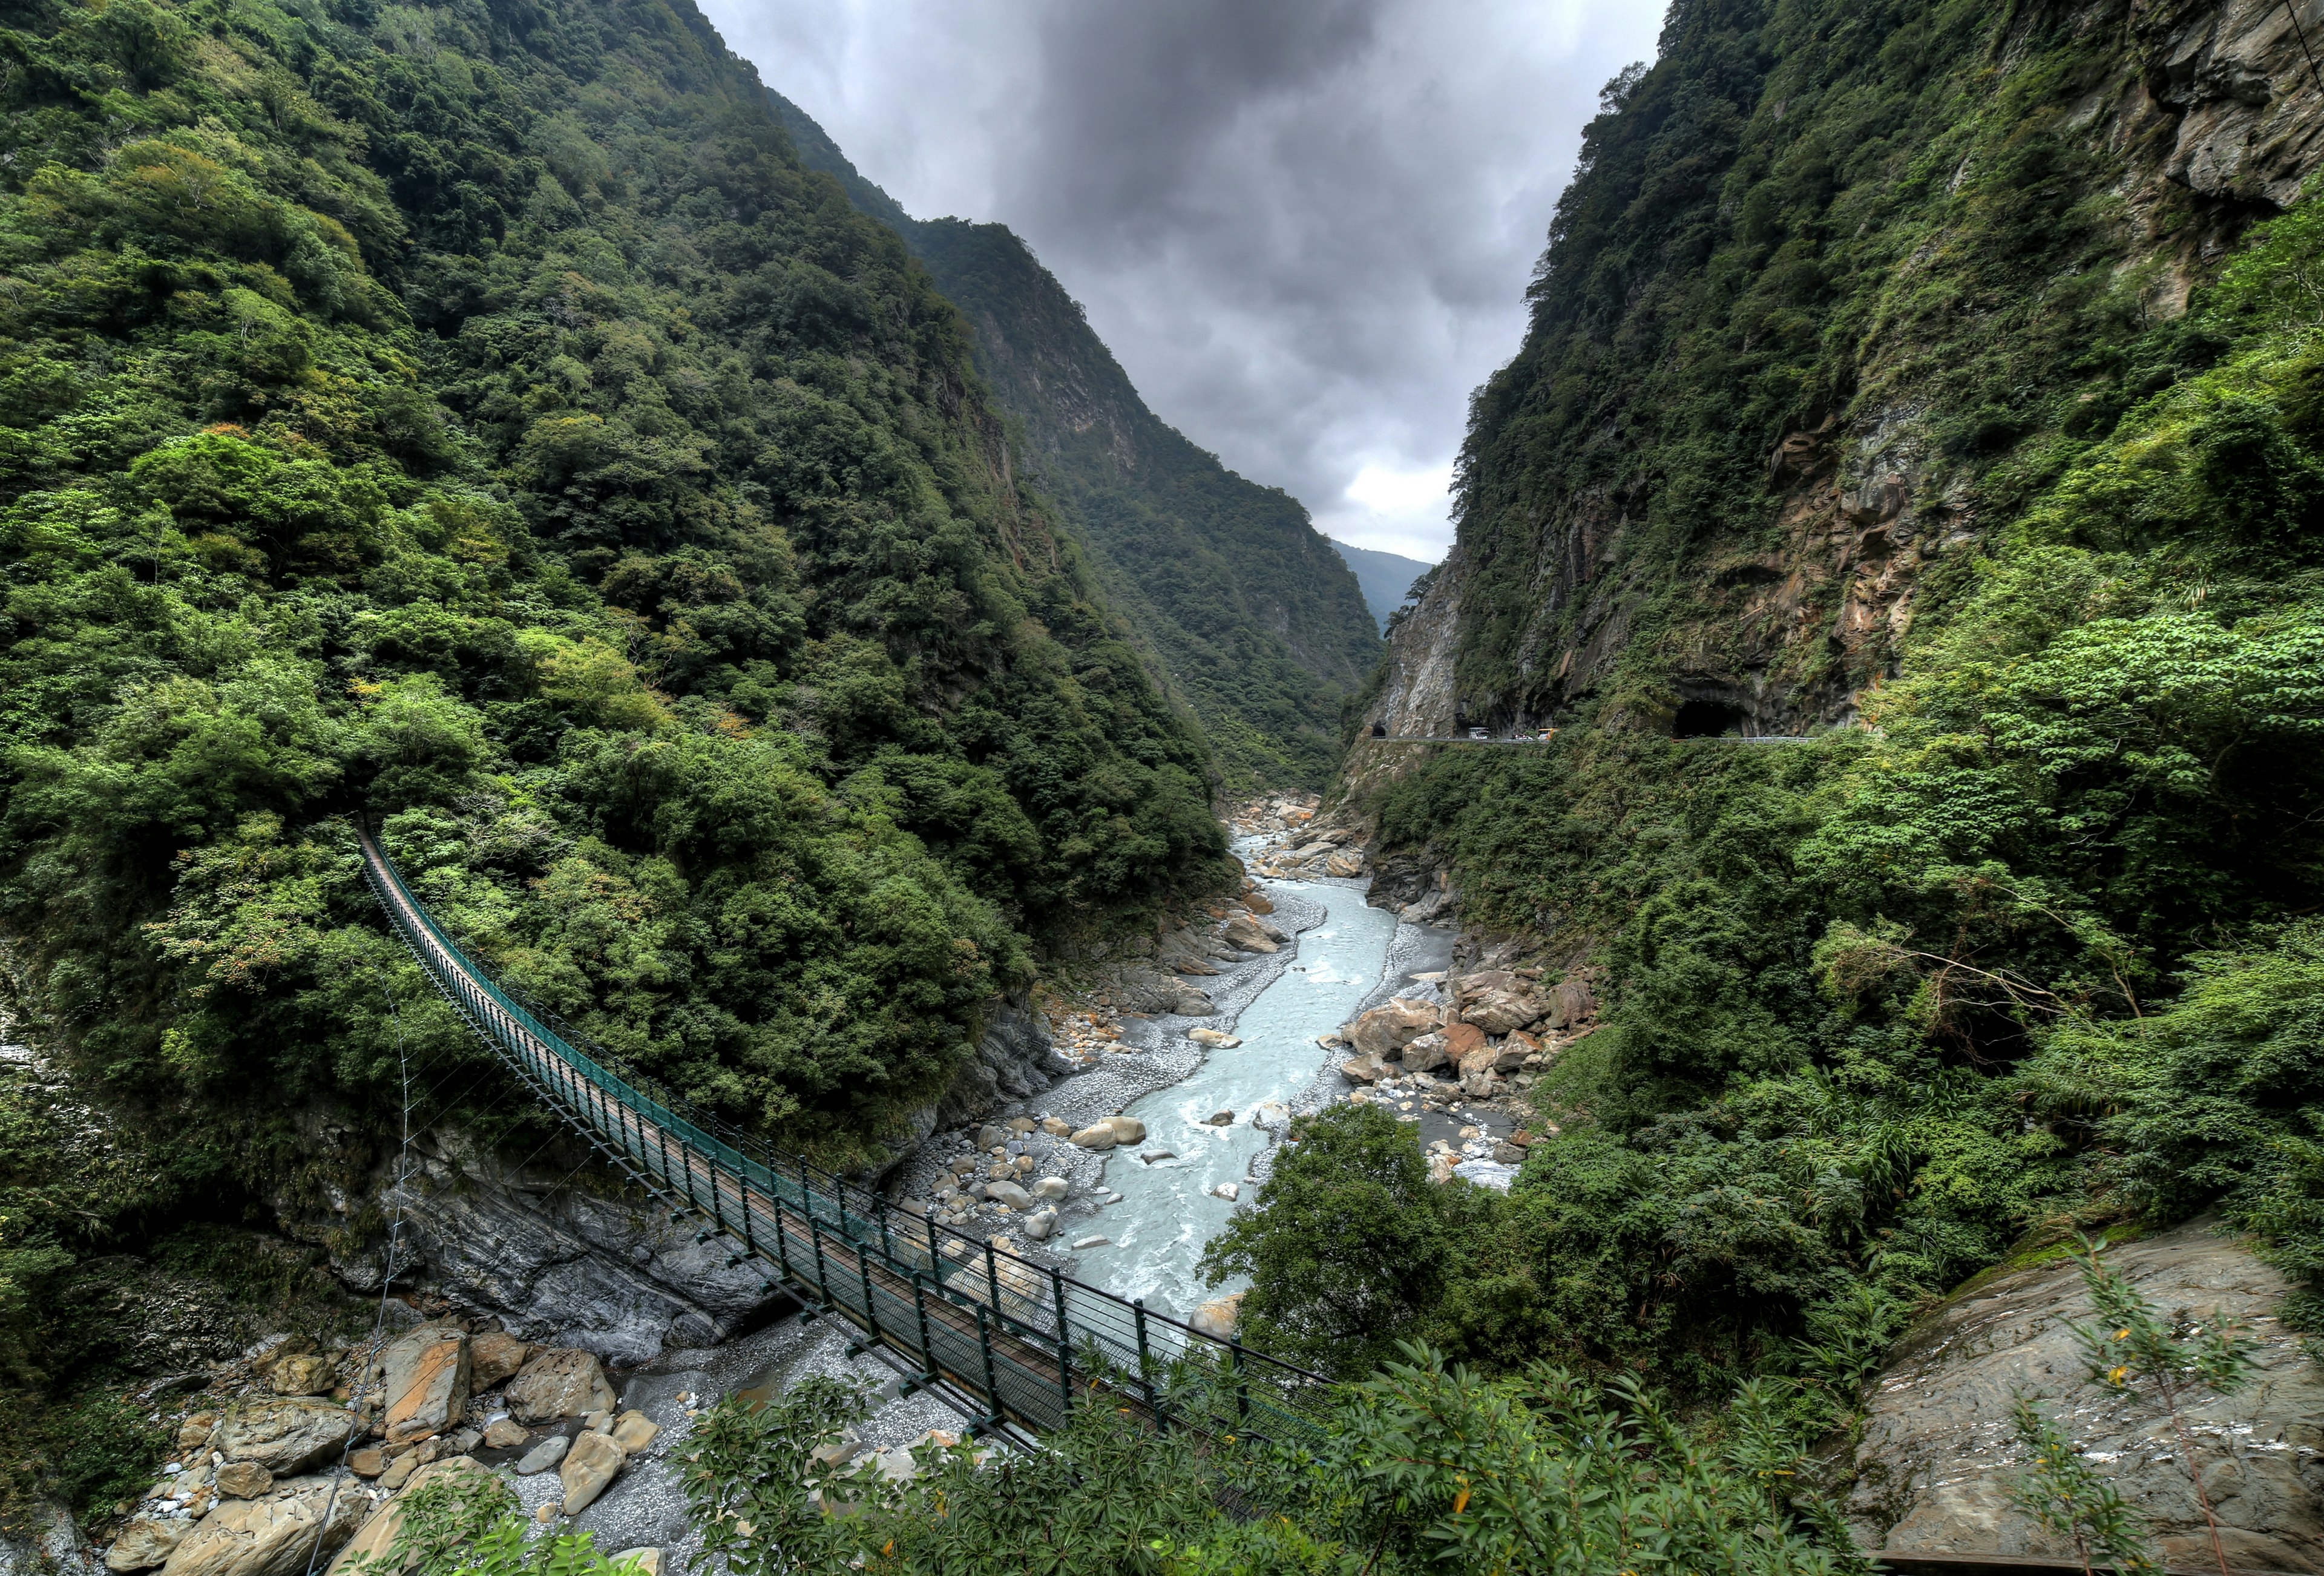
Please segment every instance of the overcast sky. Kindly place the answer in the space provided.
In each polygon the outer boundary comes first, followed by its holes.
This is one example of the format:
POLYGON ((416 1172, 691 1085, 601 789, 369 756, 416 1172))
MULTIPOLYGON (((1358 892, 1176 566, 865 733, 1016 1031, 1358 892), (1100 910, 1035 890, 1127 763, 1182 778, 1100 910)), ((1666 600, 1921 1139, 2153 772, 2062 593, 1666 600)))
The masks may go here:
POLYGON ((1077 300, 1157 413, 1248 477, 1291 491, 1333 537, 1434 561, 1450 542, 1445 487, 1471 390, 1515 352, 1524 324, 1522 294, 1600 86, 1629 61, 1652 57, 1661 0, 704 0, 709 16, 768 83, 816 117, 859 169, 917 217, 1001 220, 1018 231, 1077 300))

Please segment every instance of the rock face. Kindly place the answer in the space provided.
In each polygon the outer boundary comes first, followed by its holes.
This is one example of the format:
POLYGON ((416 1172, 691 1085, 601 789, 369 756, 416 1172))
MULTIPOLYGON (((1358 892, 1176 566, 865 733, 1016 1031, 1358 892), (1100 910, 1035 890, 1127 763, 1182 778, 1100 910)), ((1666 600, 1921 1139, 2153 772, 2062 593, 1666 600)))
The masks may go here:
POLYGON ((549 1350, 529 1362, 504 1391, 510 1413, 516 1420, 534 1428, 562 1419, 612 1409, 616 1398, 595 1354, 584 1350, 568 1349, 549 1350))
MULTIPOLYGON (((368 1208, 405 1210, 398 1278, 467 1310, 496 1314, 514 1336, 593 1350, 613 1361, 647 1361, 667 1345, 709 1346, 746 1323, 779 1295, 762 1292, 758 1270, 724 1264, 728 1249, 716 1241, 695 1243, 692 1231, 635 1197, 606 1196, 568 1184, 577 1155, 551 1152, 535 1166, 517 1167, 459 1132, 438 1127, 415 1138, 410 1184, 397 1189, 384 1164, 360 1187, 327 1193, 320 1205, 285 1194, 272 1202, 286 1234, 325 1248, 342 1279, 376 1292, 384 1268, 385 1233, 365 1240, 346 1228, 368 1208)), ((302 1121, 302 1133, 318 1155, 346 1140, 340 1131, 315 1116, 302 1121)))
POLYGON ((978 1043, 974 1060, 965 1064, 930 1112, 927 1126, 918 1137, 924 1138, 937 1128, 961 1125, 982 1116, 1012 1100, 1025 1099, 1049 1089, 1057 1079, 1070 1074, 1074 1069, 1056 1050, 1042 1018, 1023 1003, 1005 1003, 994 1009, 978 1043))
MULTIPOLYGON (((1846 1511, 1864 1547, 1906 1553, 2070 1556, 2006 1501, 2004 1487, 2023 1464, 2010 1420, 2013 1397, 2022 1392, 2069 1432, 2091 1464, 2128 1500, 2156 1518, 2159 1549, 2172 1568, 2211 1565, 2210 1546, 2165 1413, 2146 1396, 2119 1396, 2088 1384, 2069 1324, 2092 1316, 2079 1274, 2069 1261, 2052 1260, 1973 1286, 1910 1333, 1870 1394, 1846 1511)), ((2273 1314, 2290 1283, 2213 1230, 2217 1222, 2200 1220, 2146 1240, 2112 1247, 2105 1257, 2160 1308, 2192 1323, 2236 1318, 2260 1343, 2260 1366, 2251 1385, 2232 1397, 2200 1392, 2185 1409, 2235 1567, 2284 1571, 2324 1571, 2324 1520, 2317 1493, 2324 1485, 2324 1377, 2273 1314)))
POLYGON ((253 1461, 278 1477, 292 1476, 337 1459, 354 1430, 356 1415, 346 1408, 327 1402, 300 1398, 283 1398, 249 1404, 228 1417, 213 1446, 230 1462, 253 1461))
POLYGON ((228 1501, 211 1512, 173 1549, 162 1569, 166 1576, 294 1576, 304 1571, 319 1541, 324 1553, 334 1552, 354 1534, 369 1507, 367 1496, 349 1484, 334 1495, 329 1481, 318 1479, 281 1495, 263 1499, 228 1501))
POLYGON ((471 1387, 469 1338, 462 1325, 433 1321, 412 1329, 390 1345, 383 1356, 386 1405, 382 1423, 391 1443, 446 1429, 464 1412, 471 1387))

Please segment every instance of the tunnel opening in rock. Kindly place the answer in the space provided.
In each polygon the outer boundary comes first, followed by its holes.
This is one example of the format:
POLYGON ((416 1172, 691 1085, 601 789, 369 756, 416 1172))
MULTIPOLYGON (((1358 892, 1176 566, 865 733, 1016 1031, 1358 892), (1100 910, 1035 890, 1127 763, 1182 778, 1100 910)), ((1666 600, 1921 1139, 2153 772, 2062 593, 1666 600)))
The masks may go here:
POLYGON ((1732 733, 1737 733, 1747 732, 1747 716, 1740 708, 1713 701, 1692 699, 1683 703, 1677 713, 1674 726, 1674 736, 1680 739, 1717 737, 1732 733))

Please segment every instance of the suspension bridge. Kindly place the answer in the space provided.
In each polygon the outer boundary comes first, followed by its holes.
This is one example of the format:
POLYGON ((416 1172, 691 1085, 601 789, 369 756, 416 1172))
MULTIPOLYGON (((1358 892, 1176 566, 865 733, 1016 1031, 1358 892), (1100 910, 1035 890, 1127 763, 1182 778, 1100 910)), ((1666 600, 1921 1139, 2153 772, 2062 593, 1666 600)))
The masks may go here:
POLYGON ((816 1167, 710 1114, 576 1033, 550 1012, 524 1003, 460 948, 418 900, 370 828, 358 827, 364 873, 392 926, 437 989, 533 1093, 623 1176, 669 1207, 675 1220, 699 1220, 696 1240, 725 1240, 730 1267, 753 1262, 766 1273, 765 1291, 786 1287, 815 1317, 835 1316, 851 1326, 850 1355, 868 1351, 899 1372, 906 1390, 927 1388, 971 1419, 970 1431, 1034 1435, 1063 1426, 1074 1406, 1099 1396, 1157 1426, 1294 1442, 1320 1436, 1314 1415, 1330 1385, 1318 1376, 1211 1334, 977 1238, 890 1206, 885 1197, 816 1167))

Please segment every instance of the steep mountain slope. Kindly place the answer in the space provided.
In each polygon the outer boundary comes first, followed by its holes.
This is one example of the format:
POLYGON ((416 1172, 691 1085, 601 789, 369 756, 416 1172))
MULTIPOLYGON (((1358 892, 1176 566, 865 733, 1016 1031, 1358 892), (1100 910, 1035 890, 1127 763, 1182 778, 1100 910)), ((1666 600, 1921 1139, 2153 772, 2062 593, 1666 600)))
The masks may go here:
POLYGON ((2324 1268, 2312 1110, 2324 1107, 2315 1013, 2324 869, 2324 414, 2315 327, 2324 211, 2298 198, 2324 153, 2324 88, 2284 6, 2242 0, 1981 5, 1947 0, 1679 0, 1655 65, 1610 84, 1536 278, 1526 343, 1478 395, 1460 480, 1457 545, 1397 630, 1370 717, 1403 734, 1473 723, 1565 724, 1540 751, 1354 748, 1342 788, 1370 818, 1382 901, 1455 887, 1473 958, 1590 972, 1605 1026, 1563 1049, 1536 1099, 1563 1136, 1535 1148, 1508 1209, 1465 1237, 1425 1325, 1486 1357, 1560 1347, 1715 1387, 1752 1367, 1808 1361, 1784 1342, 1813 1332, 1821 1384, 1878 1347, 1897 1310, 1996 1260, 2016 1237, 2220 1208, 2302 1277, 2324 1268), (1760 746, 1706 736, 1849 724, 1816 741, 1760 746))
POLYGON ((1111 604, 1124 613, 1199 717, 1229 774, 1241 786, 1314 786, 1329 770, 1342 699, 1370 677, 1380 650, 1364 619, 1365 594, 1295 499, 1238 476, 1154 416, 1064 289, 1006 226, 945 219, 914 222, 889 195, 861 177, 820 127, 795 106, 770 93, 807 162, 838 178, 862 210, 896 228, 975 327, 978 363, 1001 409, 1019 422, 1032 475, 1088 544, 1111 604))
POLYGON ((1333 539, 1332 545, 1357 576, 1366 602, 1384 635, 1392 614, 1406 603, 1413 585, 1433 567, 1421 561, 1375 549, 1360 548, 1333 539))
MULTIPOLYGON (((119 1091, 186 1112, 189 1138, 238 1121, 262 1134, 302 1100, 371 1093, 398 1065, 391 994, 426 1058, 471 1055, 370 914, 340 817, 371 813, 438 914, 547 1006, 711 1105, 838 1158, 929 1104, 1028 969, 1027 935, 1083 928, 1220 873, 1206 753, 1194 724, 1159 695, 1045 506, 1017 485, 1010 444, 972 372, 966 328, 894 238, 798 161, 757 83, 685 0, 584 0, 381 7, 29 0, 0 9, 8 101, 0 215, 10 285, 0 311, 1 903, 48 998, 119 1091)), ((245 1136, 237 1160, 263 1169, 269 1146, 245 1136)))

